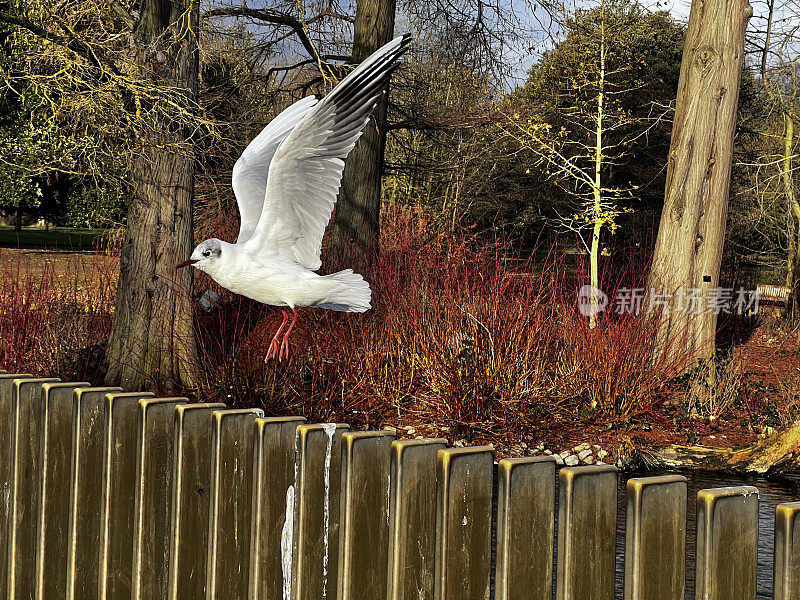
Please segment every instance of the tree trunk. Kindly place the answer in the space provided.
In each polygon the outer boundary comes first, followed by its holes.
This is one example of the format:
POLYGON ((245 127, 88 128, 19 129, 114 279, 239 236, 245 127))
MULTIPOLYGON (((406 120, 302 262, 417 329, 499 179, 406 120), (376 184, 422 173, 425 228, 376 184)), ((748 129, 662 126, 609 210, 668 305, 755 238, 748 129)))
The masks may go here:
POLYGON ((650 290, 672 294, 672 299, 656 316, 659 320, 657 360, 667 360, 688 370, 714 356, 717 312, 705 310, 720 286, 719 278, 728 206, 733 141, 743 60, 745 31, 752 9, 746 0, 694 0, 692 4, 680 76, 669 157, 665 199, 650 276, 650 290), (703 298, 702 312, 687 310, 686 298, 693 289, 703 298))
MULTIPOLYGON (((349 267, 363 271, 378 254, 381 199, 381 176, 386 138, 387 90, 374 111, 375 122, 368 123, 358 143, 347 159, 335 213, 328 264, 338 266, 345 263, 349 267)), ((393 37, 396 0, 357 0, 352 58, 358 64, 383 45, 393 37)))
MULTIPOLYGON (((132 390, 155 384, 167 388, 195 383, 198 364, 192 319, 191 289, 192 285, 192 269, 175 270, 176 264, 189 256, 193 246, 193 203, 195 163, 187 128, 176 115, 173 120, 163 117, 152 140, 143 140, 144 149, 133 165, 132 182, 133 199, 128 213, 125 243, 121 253, 119 285, 111 335, 107 352, 109 367, 106 382, 132 390)), ((138 62, 156 85, 174 86, 181 91, 190 105, 197 100, 199 63, 197 39, 198 3, 191 0, 168 2, 149 0, 142 4, 141 17, 134 36, 138 62)))
MULTIPOLYGON (((790 224, 789 233, 790 239, 787 264, 788 268, 787 277, 787 284, 790 289, 790 296, 787 302, 787 315, 793 322, 797 322, 800 317, 798 313, 798 293, 800 286, 800 200, 795 193, 793 171, 794 131, 794 121, 788 107, 783 111, 784 125, 784 146, 780 169, 782 185, 788 206, 790 224)), ((797 338, 800 339, 800 331, 797 338)))
POLYGON ((15 228, 15 232, 20 233, 22 228, 23 212, 21 205, 17 206, 15 214, 15 220, 14 224, 15 228))
POLYGON ((736 473, 746 473, 762 475, 776 475, 800 470, 800 420, 784 431, 774 433, 744 447, 732 448, 720 448, 700 446, 669 445, 647 453, 644 463, 653 468, 687 468, 710 469, 736 473))
MULTIPOLYGON (((594 290, 599 290, 599 272, 600 237, 603 225, 602 204, 602 187, 603 147, 605 87, 605 4, 601 3, 602 19, 600 26, 601 37, 600 54, 600 71, 598 81, 598 88, 595 139, 594 158, 593 202, 593 228, 590 249, 590 284, 594 290)), ((594 329, 597 324, 597 315, 599 304, 599 298, 597 292, 593 291, 590 297, 590 307, 589 328, 594 329)))

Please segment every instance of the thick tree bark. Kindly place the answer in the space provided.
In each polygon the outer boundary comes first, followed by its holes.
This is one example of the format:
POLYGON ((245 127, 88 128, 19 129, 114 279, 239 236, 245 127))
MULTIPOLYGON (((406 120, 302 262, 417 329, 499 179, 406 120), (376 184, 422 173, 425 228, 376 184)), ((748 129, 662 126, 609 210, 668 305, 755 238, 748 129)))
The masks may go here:
MULTIPOLYGON (((335 212, 328 263, 334 266, 345 263, 350 267, 363 271, 378 254, 381 196, 381 177, 386 139, 387 90, 374 112, 375 122, 368 123, 357 145, 347 159, 335 212)), ((360 62, 393 38, 396 0, 357 0, 352 58, 354 62, 360 62)))
MULTIPOLYGON (((197 363, 190 295, 192 280, 191 269, 176 270, 174 265, 190 256, 193 244, 193 201, 195 164, 187 128, 177 115, 172 121, 165 116, 160 123, 158 135, 144 141, 145 147, 132 168, 133 200, 128 214, 125 241, 121 256, 119 285, 112 329, 107 351, 109 369, 106 381, 131 390, 153 385, 170 388, 179 385, 192 385, 196 380, 197 363)), ((141 17, 134 34, 137 58, 154 83, 178 88, 190 103, 196 101, 198 89, 199 57, 197 41, 198 3, 192 0, 167 2, 148 0, 142 3, 141 17)))
POLYGON ((656 360, 669 360, 683 365, 686 370, 714 356, 717 315, 715 310, 706 310, 720 285, 719 276, 728 206, 733 141, 744 52, 745 29, 752 10, 747 0, 693 0, 681 69, 668 166, 665 201, 658 234, 650 277, 650 288, 673 295, 669 304, 656 314, 659 321, 659 351, 656 360), (686 309, 686 297, 694 288, 703 299, 702 314, 686 309))

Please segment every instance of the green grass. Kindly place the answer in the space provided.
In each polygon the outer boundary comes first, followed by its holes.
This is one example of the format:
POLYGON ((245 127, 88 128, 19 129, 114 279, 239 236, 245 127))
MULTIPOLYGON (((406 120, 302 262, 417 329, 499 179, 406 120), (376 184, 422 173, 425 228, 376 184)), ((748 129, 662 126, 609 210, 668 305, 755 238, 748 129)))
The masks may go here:
POLYGON ((96 240, 107 233, 107 229, 99 229, 51 227, 47 230, 39 227, 23 227, 20 232, 16 232, 13 226, 0 226, 0 247, 11 248, 39 249, 52 250, 70 250, 77 251, 94 249, 96 240))

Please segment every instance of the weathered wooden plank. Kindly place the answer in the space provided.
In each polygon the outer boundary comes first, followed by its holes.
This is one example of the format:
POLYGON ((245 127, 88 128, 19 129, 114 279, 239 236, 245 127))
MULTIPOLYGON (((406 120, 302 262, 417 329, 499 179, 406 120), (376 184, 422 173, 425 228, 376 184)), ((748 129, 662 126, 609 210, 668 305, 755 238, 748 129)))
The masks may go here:
POLYGON ((491 446, 451 448, 438 451, 437 482, 437 538, 435 587, 434 600, 490 600, 491 531, 493 484, 494 452, 491 446))
POLYGON ((59 382, 57 378, 34 378, 15 381, 16 391, 12 399, 11 428, 11 482, 9 503, 8 556, 8 600, 34 597, 36 568, 35 569, 37 514, 41 477, 41 403, 44 392, 42 384, 59 382))
POLYGON ((246 599, 248 590, 250 555, 251 509, 253 482, 255 419, 264 416, 261 409, 232 409, 213 412, 211 489, 206 599, 211 600, 227 600, 246 599))
POLYGON ((75 389, 89 387, 90 383, 45 383, 40 409, 41 419, 41 500, 38 505, 37 518, 36 588, 35 599, 40 600, 63 600, 66 594, 67 552, 69 524, 70 471, 74 393, 75 389))
POLYGON ((756 595, 757 549, 758 539, 758 490, 750 485, 699 490, 697 499, 696 595, 697 600, 753 600, 756 595))
POLYGON ((499 462, 498 469, 497 531, 496 558, 495 594, 496 600, 552 600, 552 579, 554 540, 555 498, 555 457, 537 457, 504 459, 499 462))
POLYGON ((797 517, 800 510, 800 502, 781 503, 776 507, 775 516, 774 547, 774 600, 797 600, 800 596, 800 521, 797 517))
POLYGON ((446 439, 429 439, 409 440, 395 440, 392 445, 391 472, 389 559, 387 599, 392 600, 411 600, 428 599, 433 598, 436 543, 436 512, 437 456, 439 451, 446 448, 446 439))
POLYGON ((370 600, 386 597, 387 587, 391 453, 391 446, 396 437, 394 431, 361 431, 343 433, 342 446, 338 596, 339 600, 370 600))
POLYGON ((685 576, 685 556, 687 479, 679 474, 653 477, 632 478, 627 481, 626 550, 625 555, 625 600, 684 600, 685 576))
POLYGON ((16 391, 15 379, 30 379, 33 375, 20 373, 0 374, 0 598, 6 598, 8 594, 8 544, 9 504, 11 489, 11 456, 12 400, 16 391))
POLYGON ((132 598, 144 600, 168 598, 168 584, 170 537, 171 495, 174 442, 174 419, 176 407, 189 402, 184 398, 140 399, 138 419, 133 565, 132 576, 132 598))
MULTIPOLYGON (((294 498, 288 498, 288 503, 294 504, 291 571, 291 590, 285 589, 283 598, 290 597, 296 600, 336 600, 338 568, 339 523, 341 456, 342 434, 350 428, 341 424, 310 424, 297 427, 296 459, 298 463, 294 498)), ((288 551, 289 539, 283 546, 288 551)))
MULTIPOLYGON (((297 426, 306 423, 303 417, 274 417, 255 419, 254 476, 252 514, 249 599, 254 600, 267 600, 283 598, 284 580, 284 554, 281 545, 284 538, 291 539, 291 530, 284 537, 284 528, 287 524, 287 494, 293 495, 295 482, 295 442, 297 426)), ((292 524, 293 514, 289 513, 288 525, 292 524)), ((291 558, 291 546, 285 552, 291 558)), ((294 509, 293 502, 290 511, 294 509)))
POLYGON ((136 462, 137 432, 139 401, 145 398, 152 398, 154 394, 147 392, 105 394, 103 411, 104 425, 103 450, 103 466, 101 488, 100 536, 100 549, 98 583, 98 595, 101 600, 127 600, 131 598, 131 579, 133 556, 133 516, 135 512, 136 462))
POLYGON ((175 410, 172 507, 170 533, 169 600, 184 598, 205 598, 206 588, 210 501, 213 416, 214 411, 225 409, 225 405, 220 403, 178 405, 175 410))
POLYGON ((103 439, 104 435, 103 410, 105 395, 109 393, 122 392, 120 387, 89 387, 75 390, 73 396, 72 450, 70 476, 70 513, 67 552, 67 600, 96 600, 98 592, 100 520, 102 489, 103 455, 103 439))
POLYGON ((617 469, 609 464, 583 467, 564 468, 560 472, 557 584, 557 600, 614 600, 615 552, 617 503, 617 469))

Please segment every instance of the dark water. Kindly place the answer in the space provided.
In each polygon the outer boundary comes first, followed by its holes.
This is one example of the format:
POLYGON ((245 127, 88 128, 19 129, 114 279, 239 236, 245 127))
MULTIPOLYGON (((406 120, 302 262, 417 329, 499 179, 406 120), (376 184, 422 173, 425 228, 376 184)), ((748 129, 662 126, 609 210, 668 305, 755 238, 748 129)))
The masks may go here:
MULTIPOLYGON (((741 485, 751 485, 759 488, 759 532, 758 555, 758 580, 757 599, 772 599, 773 559, 773 536, 775 507, 780 503, 800 500, 800 479, 769 480, 758 478, 741 477, 701 472, 681 472, 688 480, 687 535, 686 548, 687 552, 686 573, 686 599, 694 599, 696 508, 697 490, 708 488, 741 485)), ((624 565, 624 541, 626 504, 625 485, 628 478, 635 475, 620 475, 619 502, 617 536, 617 555, 616 598, 623 599, 624 565)), ((653 475, 659 473, 647 473, 653 475)))

